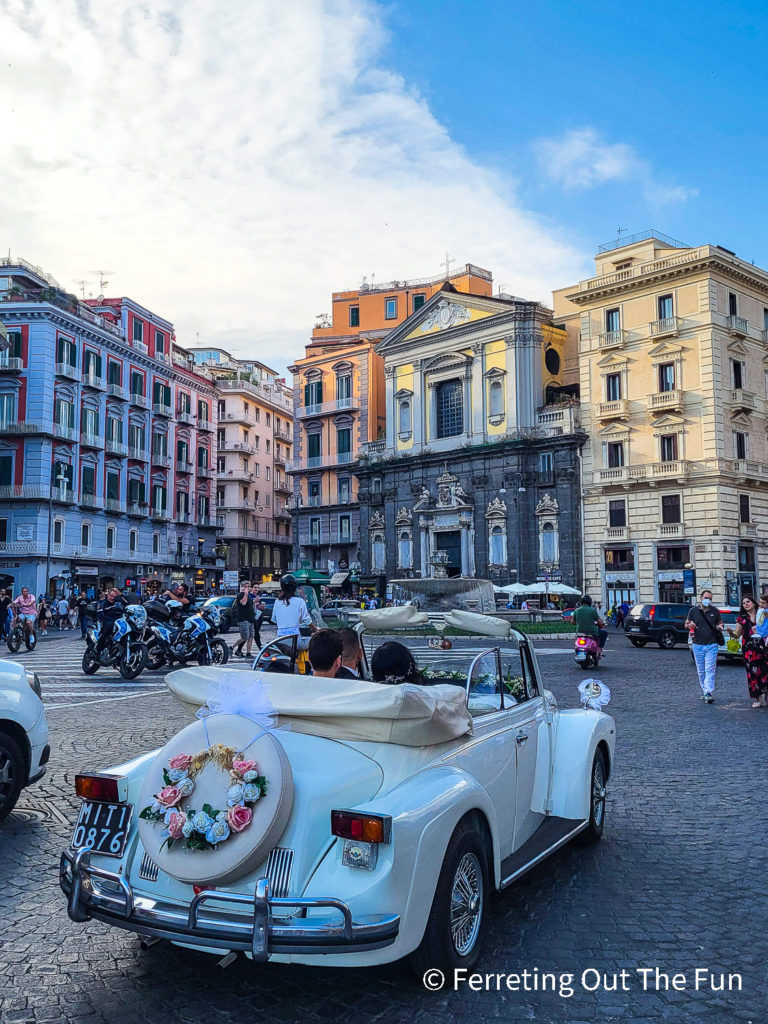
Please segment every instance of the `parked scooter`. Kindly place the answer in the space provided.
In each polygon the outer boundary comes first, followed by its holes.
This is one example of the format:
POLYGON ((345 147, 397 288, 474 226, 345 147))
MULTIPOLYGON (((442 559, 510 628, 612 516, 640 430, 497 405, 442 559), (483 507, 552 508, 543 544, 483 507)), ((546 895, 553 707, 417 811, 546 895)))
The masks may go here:
POLYGON ((592 635, 580 633, 576 635, 574 646, 575 660, 577 665, 583 669, 588 669, 592 667, 597 668, 603 653, 596 638, 592 635))
MULTIPOLYGON (((152 637, 148 642, 148 667, 153 670, 178 662, 184 664, 194 659, 201 665, 222 665, 227 663, 229 656, 229 647, 224 640, 215 636, 221 621, 219 609, 215 606, 206 607, 187 616, 180 627, 171 626, 170 617, 182 607, 181 602, 170 600, 165 605, 168 614, 165 622, 154 620, 150 627, 152 637)), ((152 615, 159 619, 163 616, 153 602, 152 615)))
POLYGON ((116 666, 124 679, 135 679, 147 665, 147 646, 141 639, 147 620, 147 614, 142 605, 129 605, 122 616, 115 621, 111 635, 103 643, 99 643, 103 627, 101 623, 94 624, 86 633, 86 647, 82 661, 82 671, 88 675, 95 674, 99 668, 116 666))

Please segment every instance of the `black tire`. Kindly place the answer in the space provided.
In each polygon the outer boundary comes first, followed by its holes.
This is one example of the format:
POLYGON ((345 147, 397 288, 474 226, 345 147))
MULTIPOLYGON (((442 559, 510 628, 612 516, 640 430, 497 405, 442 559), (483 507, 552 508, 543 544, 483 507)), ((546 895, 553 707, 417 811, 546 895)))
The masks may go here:
POLYGON ((12 630, 9 634, 7 640, 7 645, 10 652, 15 654, 19 651, 21 644, 21 638, 19 634, 16 630, 12 630))
POLYGON ((585 829, 577 835, 577 841, 583 845, 589 845, 598 842, 602 837, 604 828, 606 783, 607 768, 604 754, 599 748, 594 756, 590 778, 590 812, 589 823, 585 829))
POLYGON ((639 648, 643 648, 647 644, 648 640, 642 640, 630 638, 630 643, 634 646, 639 648))
POLYGON ((166 657, 162 647, 159 643, 149 643, 147 646, 147 658, 146 671, 155 671, 160 669, 166 665, 166 657))
POLYGON ((228 662, 230 650, 228 644, 220 638, 216 638, 210 642, 211 652, 211 664, 216 665, 224 665, 228 662))
POLYGON ((659 635, 657 642, 660 649, 670 650, 674 648, 677 642, 677 636, 674 630, 668 629, 662 631, 659 635))
POLYGON ((26 774, 26 759, 16 739, 8 733, 0 731, 0 823, 11 813, 15 806, 24 783, 26 774))
POLYGON ((120 659, 118 667, 121 677, 128 680, 134 679, 143 671, 147 664, 148 657, 146 644, 139 641, 131 644, 131 655, 129 660, 124 652, 120 659))
POLYGON ((411 957, 412 965, 420 979, 428 969, 436 968, 448 975, 458 968, 473 969, 480 959, 484 937, 486 911, 489 893, 487 854, 480 834, 467 822, 459 825, 450 840, 437 883, 432 905, 422 941, 411 957), (461 928, 453 919, 456 893, 460 874, 464 876, 464 882, 473 892, 474 909, 463 914, 468 919, 461 928))
POLYGON ((37 636, 34 630, 30 633, 25 635, 24 640, 27 650, 30 651, 35 649, 37 641, 37 636))
POLYGON ((211 664, 211 659, 206 644, 201 643, 198 649, 197 658, 197 662, 199 666, 207 666, 211 664))
POLYGON ((95 674, 100 667, 100 663, 95 651, 91 648, 87 648, 83 655, 82 662, 82 670, 84 674, 89 675, 95 674))

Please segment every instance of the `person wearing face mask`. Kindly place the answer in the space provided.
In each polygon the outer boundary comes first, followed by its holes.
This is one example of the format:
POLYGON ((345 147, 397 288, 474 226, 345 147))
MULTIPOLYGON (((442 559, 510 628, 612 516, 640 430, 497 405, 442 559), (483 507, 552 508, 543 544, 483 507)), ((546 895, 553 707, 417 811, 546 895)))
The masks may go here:
POLYGON ((691 645, 702 693, 702 699, 709 704, 714 703, 714 687, 718 648, 724 641, 721 625, 723 621, 719 611, 713 604, 711 591, 706 589, 701 592, 699 605, 691 609, 684 627, 693 632, 691 645))

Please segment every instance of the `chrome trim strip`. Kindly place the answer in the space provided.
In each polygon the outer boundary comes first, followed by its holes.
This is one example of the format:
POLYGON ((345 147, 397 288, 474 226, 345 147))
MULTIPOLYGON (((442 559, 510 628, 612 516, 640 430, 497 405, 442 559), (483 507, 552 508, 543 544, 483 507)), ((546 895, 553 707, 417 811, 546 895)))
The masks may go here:
POLYGON ((518 877, 555 851, 587 827, 590 821, 586 820, 576 828, 561 838, 555 843, 543 851, 524 865, 502 880, 499 885, 499 891, 505 887, 518 877))
POLYGON ((271 852, 266 864, 265 873, 269 881, 270 891, 277 897, 287 897, 290 891, 290 885, 292 869, 294 858, 294 851, 289 848, 275 847, 271 852))

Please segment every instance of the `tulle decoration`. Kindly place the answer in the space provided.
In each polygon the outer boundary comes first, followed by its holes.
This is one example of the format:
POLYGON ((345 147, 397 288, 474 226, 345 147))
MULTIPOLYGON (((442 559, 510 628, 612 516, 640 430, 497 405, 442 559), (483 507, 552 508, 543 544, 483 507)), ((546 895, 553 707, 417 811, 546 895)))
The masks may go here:
POLYGON ((605 705, 610 701, 611 697, 610 689, 600 681, 593 678, 587 678, 578 687, 581 698, 581 703, 587 708, 599 711, 605 705))

